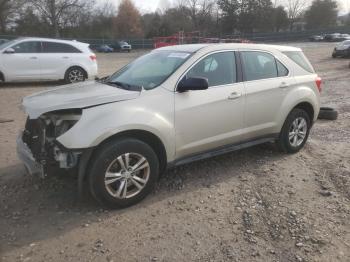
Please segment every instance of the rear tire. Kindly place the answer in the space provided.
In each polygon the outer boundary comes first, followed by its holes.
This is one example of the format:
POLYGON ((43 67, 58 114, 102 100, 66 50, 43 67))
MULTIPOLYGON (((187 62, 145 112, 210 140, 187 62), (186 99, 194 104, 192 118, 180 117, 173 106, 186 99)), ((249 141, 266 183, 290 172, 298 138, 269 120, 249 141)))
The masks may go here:
POLYGON ((75 83, 85 81, 87 77, 86 74, 86 72, 80 67, 72 67, 67 70, 65 75, 65 79, 64 79, 66 83, 75 83))
POLYGON ((112 141, 104 145, 94 154, 90 171, 88 175, 91 193, 99 203, 110 208, 124 208, 136 204, 146 197, 152 190, 159 176, 159 163, 157 155, 150 146, 140 140, 129 138, 125 138, 112 141))
POLYGON ((289 153, 295 153, 303 148, 308 138, 310 130, 311 124, 310 118, 306 111, 298 108, 294 108, 290 113, 285 121, 280 134, 279 138, 277 142, 278 147, 283 151, 289 153))

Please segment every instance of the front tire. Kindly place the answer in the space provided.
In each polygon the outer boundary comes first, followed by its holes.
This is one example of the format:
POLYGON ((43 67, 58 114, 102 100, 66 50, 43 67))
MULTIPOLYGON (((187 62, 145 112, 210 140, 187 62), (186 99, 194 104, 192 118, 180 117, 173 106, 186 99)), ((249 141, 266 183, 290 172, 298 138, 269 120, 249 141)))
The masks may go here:
POLYGON ((285 152, 290 153, 295 153, 301 150, 304 146, 308 138, 311 126, 310 118, 306 111, 296 108, 291 111, 286 120, 283 126, 277 143, 280 149, 285 152))
POLYGON ((89 175, 90 190, 95 199, 101 204, 110 208, 124 208, 136 204, 146 197, 152 190, 159 176, 159 164, 158 157, 150 146, 140 140, 129 138, 125 138, 112 141, 101 147, 94 155, 89 175))

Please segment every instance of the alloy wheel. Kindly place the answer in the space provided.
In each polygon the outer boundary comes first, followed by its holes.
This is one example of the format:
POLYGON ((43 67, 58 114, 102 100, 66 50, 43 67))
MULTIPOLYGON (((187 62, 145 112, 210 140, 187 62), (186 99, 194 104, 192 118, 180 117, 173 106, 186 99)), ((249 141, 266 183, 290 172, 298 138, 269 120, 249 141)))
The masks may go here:
POLYGON ((85 77, 84 78, 84 74, 81 70, 77 69, 74 69, 70 71, 68 75, 68 78, 71 83, 74 83, 84 81, 85 77))
POLYGON ((295 119, 290 127, 289 134, 289 141, 291 145, 291 146, 296 147, 300 146, 304 141, 306 137, 308 128, 306 120, 302 117, 299 117, 295 119))
POLYGON ((121 199, 125 199, 133 197, 140 193, 147 183, 150 176, 150 166, 146 158, 140 154, 134 153, 126 153, 116 158, 109 166, 106 172, 104 181, 106 189, 109 194, 115 198, 121 199))

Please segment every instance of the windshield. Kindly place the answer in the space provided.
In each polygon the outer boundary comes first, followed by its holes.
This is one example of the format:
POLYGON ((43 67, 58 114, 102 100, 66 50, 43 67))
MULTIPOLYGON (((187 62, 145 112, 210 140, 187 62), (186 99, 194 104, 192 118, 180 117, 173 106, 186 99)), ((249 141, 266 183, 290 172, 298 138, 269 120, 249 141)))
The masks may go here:
POLYGON ((4 49, 11 45, 15 43, 15 40, 11 40, 13 41, 10 41, 0 44, 0 50, 3 49, 4 49))
POLYGON ((138 86, 142 87, 147 90, 152 89, 160 85, 171 75, 190 57, 191 53, 186 52, 162 51, 154 51, 139 58, 134 61, 123 68, 119 71, 112 75, 107 81, 110 83, 122 83, 125 85, 134 86, 138 86))

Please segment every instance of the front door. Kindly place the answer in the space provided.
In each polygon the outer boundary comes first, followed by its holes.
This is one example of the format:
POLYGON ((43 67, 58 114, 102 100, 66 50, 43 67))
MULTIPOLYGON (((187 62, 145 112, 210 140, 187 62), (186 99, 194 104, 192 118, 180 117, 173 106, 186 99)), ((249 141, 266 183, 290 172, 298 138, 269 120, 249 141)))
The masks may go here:
POLYGON ((176 157, 179 158, 206 151, 230 144, 239 143, 243 127, 244 93, 244 84, 238 81, 237 73, 235 52, 232 51, 228 52, 220 52, 211 54, 202 59, 191 68, 184 77, 204 77, 208 79, 210 89, 197 91, 190 91, 182 93, 175 93, 175 115, 176 149, 176 157))
POLYGON ((2 54, 3 63, 5 71, 5 74, 10 81, 40 80, 41 72, 40 55, 41 47, 41 43, 38 41, 25 41, 27 42, 22 42, 11 47, 16 52, 7 54, 6 53, 2 54))

